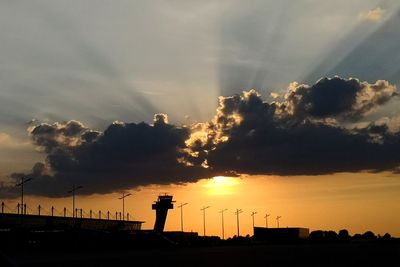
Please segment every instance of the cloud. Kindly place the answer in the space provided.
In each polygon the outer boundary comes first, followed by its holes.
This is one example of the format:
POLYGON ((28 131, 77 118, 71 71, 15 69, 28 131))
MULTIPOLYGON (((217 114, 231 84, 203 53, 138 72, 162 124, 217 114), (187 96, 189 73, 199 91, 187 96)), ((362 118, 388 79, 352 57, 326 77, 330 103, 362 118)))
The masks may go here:
POLYGON ((389 131, 393 133, 398 132, 400 132, 400 114, 399 116, 391 117, 383 117, 379 119, 376 123, 379 125, 386 125, 389 131))
POLYGON ((280 95, 279 94, 275 92, 271 92, 270 95, 271 98, 276 99, 280 97, 280 95))
POLYGON ((384 18, 386 11, 386 10, 379 7, 377 7, 365 13, 363 13, 359 15, 359 19, 363 21, 374 22, 379 22, 384 18))
MULTIPOLYGON (((167 123, 167 118, 165 114, 157 114, 153 125, 145 123, 134 123, 114 122, 103 132, 88 129, 85 125, 77 121, 49 124, 44 123, 30 128, 30 133, 33 143, 46 154, 46 163, 36 163, 30 173, 12 173, 12 178, 17 181, 23 176, 31 177, 36 181, 27 188, 27 194, 42 195, 53 197, 65 196, 69 188, 74 184, 85 186, 80 194, 107 193, 148 184, 163 184, 193 182, 200 178, 208 177, 210 171, 199 166, 188 166, 177 161, 181 155, 190 131, 186 128, 174 126, 167 123)), ((12 195, 17 190, 10 187, 2 189, 12 195)))
MULTIPOLYGON (((153 124, 114 121, 104 132, 90 129, 78 121, 57 122, 52 124, 44 123, 28 127, 33 144, 46 155, 46 162, 37 162, 29 173, 13 173, 10 178, 17 182, 22 176, 34 178, 35 182, 30 184, 27 193, 54 197, 65 196, 72 184, 85 186, 80 194, 108 193, 145 185, 195 182, 199 179, 219 175, 262 174, 289 175, 315 175, 341 172, 378 171, 396 171, 400 164, 400 136, 398 119, 385 117, 368 123, 359 119, 391 100, 397 93, 396 87, 381 79, 372 84, 356 79, 346 79, 336 77, 321 79, 312 85, 292 83, 289 87, 284 99, 267 103, 256 90, 252 90, 228 97, 220 97, 215 116, 210 121, 184 126, 169 125, 167 114, 155 114, 153 124), (346 119, 354 120, 358 123, 348 124, 346 119)), ((2 193, 9 195, 17 194, 15 187, 2 186, 2 193)))
MULTIPOLYGON (((346 80, 339 77, 329 79, 322 79, 312 86, 292 83, 284 101, 268 103, 263 101, 258 93, 253 90, 233 97, 221 97, 216 115, 207 128, 208 140, 195 143, 203 145, 208 165, 216 171, 229 171, 241 174, 314 175, 341 172, 346 172, 395 170, 400 163, 400 132, 389 131, 389 126, 382 122, 368 124, 362 128, 349 129, 335 119, 340 117, 356 119, 389 101, 396 94, 396 88, 385 81, 378 81, 373 84, 352 79, 346 80)), ((196 152, 202 150, 196 145, 196 152)))
POLYGON ((356 120, 374 111, 375 109, 384 104, 394 97, 398 95, 396 87, 388 82, 380 79, 373 84, 366 82, 361 82, 357 79, 352 78, 347 80, 336 76, 333 78, 325 78, 321 79, 311 86, 302 84, 292 83, 289 87, 288 91, 285 96, 286 101, 282 103, 282 108, 291 115, 301 119, 309 117, 320 118, 339 118, 349 120, 356 120))
MULTIPOLYGON (((229 140, 219 145, 208 154, 208 164, 218 170, 227 168, 238 173, 257 174, 293 175, 316 175, 340 172, 356 172, 366 170, 381 171, 394 169, 399 165, 400 157, 397 152, 400 148, 399 136, 383 136, 381 142, 377 142, 368 134, 361 132, 357 133, 344 129, 321 123, 315 123, 309 121, 294 125, 287 125, 277 124, 271 127, 265 127, 261 124, 250 128, 246 127, 239 127, 233 131, 236 135, 230 135, 229 140)), ((377 130, 375 134, 380 134, 377 130)))

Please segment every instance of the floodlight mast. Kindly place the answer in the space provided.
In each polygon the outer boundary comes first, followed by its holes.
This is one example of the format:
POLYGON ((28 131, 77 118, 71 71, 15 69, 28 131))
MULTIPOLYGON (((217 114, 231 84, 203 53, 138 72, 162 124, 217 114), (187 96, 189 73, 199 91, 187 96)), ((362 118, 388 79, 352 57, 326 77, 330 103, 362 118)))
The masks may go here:
POLYGON ((266 228, 268 228, 268 218, 270 215, 271 214, 267 214, 263 217, 266 219, 266 228))
POLYGON ((254 218, 257 213, 258 212, 254 212, 254 210, 251 214, 252 218, 253 232, 254 232, 254 227, 255 225, 254 218))
POLYGON ((123 193, 122 195, 123 196, 118 199, 122 199, 122 211, 123 209, 122 214, 123 212, 122 218, 123 222, 125 220, 125 216, 124 205, 124 199, 127 197, 133 195, 130 193, 126 193, 128 194, 123 193))
POLYGON ((17 186, 21 186, 21 215, 24 214, 24 184, 32 180, 34 178, 27 178, 21 177, 21 182, 15 185, 17 186))
POLYGON ((278 216, 276 217, 277 223, 277 228, 279 228, 279 219, 283 216, 278 216))
POLYGON ((183 233, 183 206, 187 205, 189 203, 180 203, 182 204, 177 207, 180 208, 181 214, 181 230, 183 233))
POLYGON ((72 193, 73 203, 73 218, 75 218, 77 214, 75 213, 77 213, 75 209, 75 192, 80 189, 84 187, 82 186, 75 186, 75 183, 72 187, 72 190, 68 191, 68 193, 72 193))
POLYGON ((205 210, 211 207, 209 206, 205 206, 207 207, 204 207, 200 210, 203 211, 203 235, 206 236, 206 230, 205 215, 205 210))
POLYGON ((229 209, 223 209, 220 211, 218 212, 221 213, 222 219, 222 238, 224 241, 224 212, 228 210, 229 209))
POLYGON ((237 217, 237 237, 241 236, 240 235, 239 222, 239 214, 243 212, 241 209, 237 209, 235 213, 237 217))

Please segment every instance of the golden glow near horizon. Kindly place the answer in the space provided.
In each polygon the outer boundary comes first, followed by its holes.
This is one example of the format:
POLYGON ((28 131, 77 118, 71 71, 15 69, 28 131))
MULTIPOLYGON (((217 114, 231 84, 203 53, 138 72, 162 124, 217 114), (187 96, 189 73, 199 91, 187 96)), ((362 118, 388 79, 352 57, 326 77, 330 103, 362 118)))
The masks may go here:
POLYGON ((210 195, 231 195, 237 193, 236 188, 237 190, 237 187, 240 183, 239 179, 234 177, 216 176, 206 182, 203 186, 208 191, 206 192, 210 195))
MULTIPOLYGON (((183 208, 184 222, 184 231, 202 233, 203 225, 201 207, 210 206, 206 213, 207 234, 221 236, 221 215, 219 211, 223 209, 228 209, 225 213, 225 237, 231 237, 236 234, 236 218, 234 211, 238 208, 244 211, 240 216, 240 235, 252 234, 252 221, 251 212, 256 210, 255 225, 264 227, 266 223, 264 217, 266 213, 271 214, 268 220, 269 227, 276 227, 276 216, 283 216, 280 220, 280 227, 306 227, 312 230, 333 230, 337 232, 342 229, 348 229, 350 234, 361 233, 370 230, 377 234, 383 235, 387 232, 394 236, 399 237, 400 211, 400 175, 385 173, 374 174, 370 173, 340 173, 333 175, 285 177, 273 176, 254 176, 228 177, 220 176, 182 185, 153 185, 130 190, 133 195, 125 200, 125 211, 129 212, 131 220, 145 221, 142 229, 152 229, 155 221, 155 214, 150 205, 157 199, 158 195, 166 193, 171 194, 176 202, 173 210, 169 210, 165 230, 170 231, 180 230, 180 209, 176 207, 181 203, 189 203, 183 208)), ((118 193, 104 195, 76 196, 76 208, 83 208, 86 217, 91 208, 94 214, 98 214, 98 210, 102 210, 103 216, 108 210, 112 214, 122 211, 122 202, 118 193)), ((30 215, 37 213, 37 207, 40 203, 44 211, 49 212, 53 204, 59 215, 64 206, 71 210, 72 197, 54 199, 50 198, 34 197, 29 195, 25 197, 30 215)), ((8 207, 15 207, 20 199, 5 200, 8 207)))

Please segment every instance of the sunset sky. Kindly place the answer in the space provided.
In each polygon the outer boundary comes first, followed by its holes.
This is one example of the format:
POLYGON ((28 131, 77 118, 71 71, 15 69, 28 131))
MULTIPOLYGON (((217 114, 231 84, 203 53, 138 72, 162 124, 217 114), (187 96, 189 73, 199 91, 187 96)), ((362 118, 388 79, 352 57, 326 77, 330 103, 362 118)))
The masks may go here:
POLYGON ((206 211, 207 235, 221 235, 221 210, 225 208, 225 237, 237 234, 235 210, 240 208, 240 235, 252 234, 252 212, 256 212, 255 226, 265 226, 265 214, 271 214, 267 221, 270 227, 277 227, 276 217, 281 215, 280 226, 328 230, 348 229, 351 234, 371 231, 382 235, 387 232, 400 238, 400 52, 400 1, 390 0, 210 1, 159 0, 151 1, 63 1, 40 0, 36 1, 1 1, 0 7, 0 200, 6 203, 8 211, 15 210, 21 191, 15 185, 22 177, 33 178, 25 187, 28 212, 35 213, 39 202, 47 213, 53 205, 60 214, 64 206, 71 210, 72 202, 69 192, 73 184, 84 186, 77 193, 77 208, 114 213, 122 209, 121 196, 123 192, 133 193, 125 201, 125 210, 136 220, 145 221, 143 229, 153 228, 155 215, 150 206, 159 194, 172 194, 176 203, 168 215, 166 229, 173 231, 181 229, 179 204, 184 203, 184 230, 203 233, 203 207, 210 206, 206 211))

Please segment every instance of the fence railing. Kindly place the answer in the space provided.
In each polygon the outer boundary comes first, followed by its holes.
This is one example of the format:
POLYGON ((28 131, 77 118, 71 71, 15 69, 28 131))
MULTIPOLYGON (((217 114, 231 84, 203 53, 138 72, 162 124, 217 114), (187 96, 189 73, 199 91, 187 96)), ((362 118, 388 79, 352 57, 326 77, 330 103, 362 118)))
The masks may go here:
POLYGON ((22 206, 19 202, 14 206, 9 206, 4 202, 1 203, 0 214, 9 214, 30 215, 47 216, 70 217, 95 219, 129 221, 130 219, 130 213, 125 213, 126 216, 123 216, 122 212, 115 211, 115 214, 110 212, 111 211, 104 212, 101 210, 95 210, 97 211, 91 209, 87 210, 80 208, 75 208, 75 214, 71 210, 65 207, 61 211, 53 206, 48 209, 40 205, 36 206, 30 206, 25 203, 22 206))

